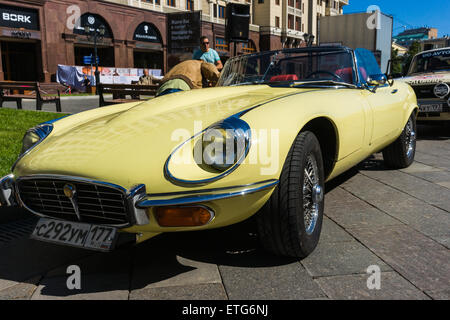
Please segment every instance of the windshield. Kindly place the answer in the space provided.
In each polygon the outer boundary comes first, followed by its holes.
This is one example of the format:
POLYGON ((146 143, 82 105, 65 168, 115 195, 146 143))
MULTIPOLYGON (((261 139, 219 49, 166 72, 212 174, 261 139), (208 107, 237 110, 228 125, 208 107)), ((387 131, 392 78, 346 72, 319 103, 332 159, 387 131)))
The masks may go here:
POLYGON ((351 52, 340 48, 332 49, 321 49, 315 48, 310 50, 304 49, 267 52, 258 54, 247 55, 234 58, 227 61, 218 83, 218 86, 224 86, 265 83, 279 83, 277 84, 297 82, 317 83, 326 81, 347 84, 355 84, 356 76, 354 72, 353 58, 351 52))
POLYGON ((410 70, 408 74, 420 73, 429 72, 450 71, 450 49, 442 50, 430 52, 423 53, 416 56, 412 62, 410 70))

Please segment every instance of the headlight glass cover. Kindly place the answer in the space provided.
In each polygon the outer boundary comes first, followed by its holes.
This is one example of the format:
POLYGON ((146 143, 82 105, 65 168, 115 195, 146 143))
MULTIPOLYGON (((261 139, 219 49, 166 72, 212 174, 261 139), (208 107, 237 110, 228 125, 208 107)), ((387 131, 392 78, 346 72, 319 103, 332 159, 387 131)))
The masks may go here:
POLYGON ((250 126, 243 120, 239 118, 239 114, 229 117, 208 127, 208 128, 197 133, 193 136, 174 149, 167 160, 164 167, 164 176, 173 183, 180 185, 198 184, 203 185, 221 179, 235 170, 245 159, 250 150, 251 138, 251 133, 250 126))
POLYGON ((19 157, 23 156, 23 155, 34 147, 47 137, 51 132, 53 128, 53 125, 49 124, 42 124, 28 130, 25 134, 22 140, 22 148, 19 157))
POLYGON ((202 136, 197 142, 194 148, 194 157, 197 164, 204 167, 208 167, 219 172, 224 172, 243 160, 247 154, 249 143, 250 128, 245 122, 235 117, 231 117, 205 130, 202 136))

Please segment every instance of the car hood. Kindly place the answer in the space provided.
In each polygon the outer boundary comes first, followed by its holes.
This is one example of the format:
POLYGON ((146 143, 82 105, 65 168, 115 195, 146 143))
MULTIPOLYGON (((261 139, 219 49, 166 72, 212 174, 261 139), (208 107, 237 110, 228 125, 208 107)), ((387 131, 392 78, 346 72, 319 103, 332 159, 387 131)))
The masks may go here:
POLYGON ((434 73, 424 73, 416 75, 413 75, 395 80, 403 81, 411 85, 411 86, 426 85, 435 84, 443 82, 449 83, 450 81, 450 72, 439 72, 434 73))
POLYGON ((71 116, 56 122, 52 134, 18 162, 13 173, 19 176, 35 174, 53 174, 83 177, 118 184, 126 188, 138 183, 150 184, 159 190, 165 190, 158 184, 167 183, 163 176, 163 166, 170 153, 179 145, 196 133, 216 122, 261 103, 291 94, 302 92, 306 89, 274 88, 265 85, 213 88, 170 94, 141 103, 124 110, 119 107, 106 107, 87 112, 97 112, 96 116, 87 120, 82 120, 83 113, 71 116), (110 112, 114 108, 118 108, 118 112, 110 112), (70 120, 71 126, 66 125, 70 120))

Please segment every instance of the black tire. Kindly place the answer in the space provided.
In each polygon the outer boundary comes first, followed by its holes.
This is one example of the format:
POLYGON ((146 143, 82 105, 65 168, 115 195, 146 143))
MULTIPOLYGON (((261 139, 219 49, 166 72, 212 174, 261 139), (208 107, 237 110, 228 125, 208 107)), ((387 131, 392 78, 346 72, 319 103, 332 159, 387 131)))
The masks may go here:
POLYGON ((392 144, 387 147, 382 151, 384 160, 386 166, 390 168, 399 169, 405 168, 411 165, 414 160, 416 148, 416 118, 414 112, 413 112, 407 122, 401 134, 392 144))
POLYGON ((324 203, 324 173, 322 156, 319 143, 315 135, 311 131, 300 132, 289 152, 283 167, 279 183, 270 198, 256 216, 259 238, 264 248, 274 254, 299 258, 305 258, 314 250, 318 243, 322 226, 324 203), (315 172, 313 179, 321 189, 314 189, 316 197, 313 196, 313 192, 308 190, 308 182, 305 187, 306 171, 312 168, 315 172), (314 218, 305 222, 306 212, 314 212, 314 218), (316 166, 312 165, 315 160, 316 166))

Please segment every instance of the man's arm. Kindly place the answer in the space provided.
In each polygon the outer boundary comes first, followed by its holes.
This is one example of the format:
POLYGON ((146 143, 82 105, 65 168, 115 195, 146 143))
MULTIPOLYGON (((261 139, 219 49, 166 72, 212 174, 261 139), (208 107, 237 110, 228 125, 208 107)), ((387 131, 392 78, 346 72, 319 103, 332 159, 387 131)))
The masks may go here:
POLYGON ((215 64, 218 70, 221 71, 223 69, 223 65, 217 52, 217 51, 214 50, 214 56, 215 64))

